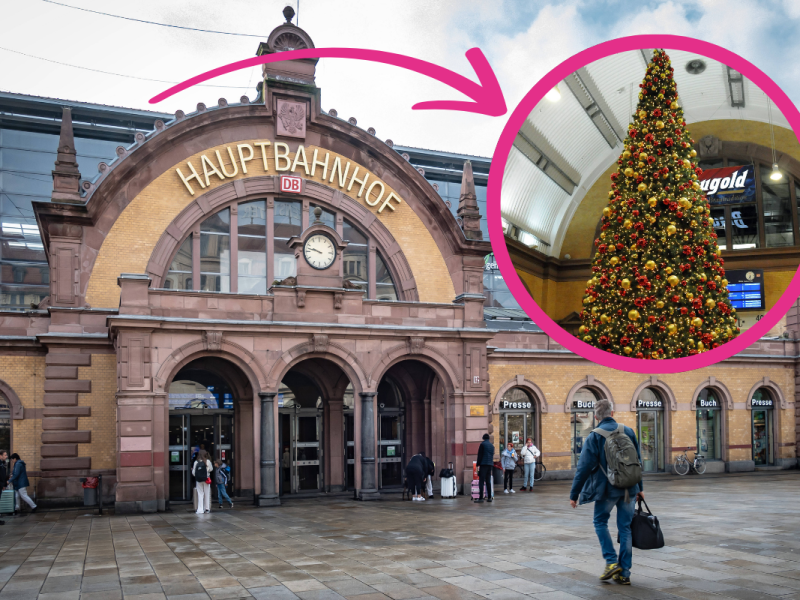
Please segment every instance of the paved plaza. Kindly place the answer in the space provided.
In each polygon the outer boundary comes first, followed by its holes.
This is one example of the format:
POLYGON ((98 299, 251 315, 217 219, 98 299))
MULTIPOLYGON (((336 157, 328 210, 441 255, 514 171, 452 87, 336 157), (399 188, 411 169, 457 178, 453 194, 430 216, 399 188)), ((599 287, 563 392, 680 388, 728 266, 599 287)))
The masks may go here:
POLYGON ((89 516, 83 511, 55 511, 8 519, 0 531, 0 598, 183 600, 250 597, 280 600, 387 600, 435 599, 446 600, 533 598, 547 600, 585 598, 800 599, 800 475, 795 472, 741 476, 646 480, 646 491, 651 509, 660 517, 668 546, 659 551, 635 551, 631 588, 596 580, 604 565, 591 524, 591 506, 569 509, 567 483, 543 483, 532 493, 500 494, 494 504, 473 504, 466 498, 403 503, 397 494, 370 504, 339 497, 289 501, 279 508, 259 509, 244 507, 198 516, 181 506, 171 513, 133 516, 89 516))

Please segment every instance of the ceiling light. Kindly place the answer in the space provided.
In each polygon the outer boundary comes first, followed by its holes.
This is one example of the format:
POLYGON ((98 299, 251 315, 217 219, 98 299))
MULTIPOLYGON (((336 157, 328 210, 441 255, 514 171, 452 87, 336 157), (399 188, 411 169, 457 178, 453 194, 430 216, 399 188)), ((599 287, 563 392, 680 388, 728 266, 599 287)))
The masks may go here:
POLYGON ((706 64, 704 60, 698 59, 693 59, 686 64, 686 70, 691 74, 699 74, 706 70, 706 64))
POLYGON ((545 98, 552 102, 556 102, 561 99, 561 95, 559 90, 557 86, 548 91, 545 95, 545 98))
POLYGON ((774 181, 780 181, 783 177, 783 175, 779 169, 777 164, 773 164, 772 171, 770 175, 770 179, 774 181))

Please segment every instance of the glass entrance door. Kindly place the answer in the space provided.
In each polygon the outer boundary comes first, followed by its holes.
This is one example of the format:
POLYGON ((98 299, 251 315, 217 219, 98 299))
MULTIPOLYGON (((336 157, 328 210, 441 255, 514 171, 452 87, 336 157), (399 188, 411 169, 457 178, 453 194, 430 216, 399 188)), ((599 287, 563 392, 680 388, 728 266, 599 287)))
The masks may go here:
POLYGON ((753 459, 756 465, 768 465, 773 464, 772 442, 771 438, 772 424, 772 410, 752 410, 752 435, 753 459))
POLYGON ((512 413, 507 412, 500 415, 500 434, 501 446, 498 450, 499 453, 506 449, 508 443, 512 443, 518 454, 524 446, 528 437, 533 438, 533 412, 512 413))
POLYGON ((194 482, 191 476, 191 467, 199 450, 204 449, 209 452, 212 461, 223 460, 230 469, 227 491, 232 494, 234 488, 234 417, 228 410, 224 413, 213 413, 201 410, 172 410, 169 416, 168 452, 170 500, 181 501, 191 500, 194 482))
POLYGON ((355 448, 354 413, 345 411, 344 415, 345 463, 345 489, 355 489, 355 448))
POLYGON ((655 472, 663 470, 663 450, 662 446, 663 432, 662 414, 658 411, 638 411, 638 436, 642 461, 643 472, 655 472))
POLYGON ((323 488, 322 455, 322 415, 316 410, 301 410, 297 412, 280 414, 280 445, 282 449, 281 460, 281 494, 291 494, 318 491, 323 488))
POLYGON ((380 480, 379 484, 381 488, 402 486, 403 482, 404 449, 403 438, 403 413, 398 410, 381 412, 379 416, 379 442, 380 480))

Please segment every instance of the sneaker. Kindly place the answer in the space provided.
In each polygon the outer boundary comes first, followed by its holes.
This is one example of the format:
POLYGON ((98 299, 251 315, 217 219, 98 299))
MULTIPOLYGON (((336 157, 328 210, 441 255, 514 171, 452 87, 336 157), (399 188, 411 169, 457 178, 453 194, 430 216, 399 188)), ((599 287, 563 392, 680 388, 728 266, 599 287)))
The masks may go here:
POLYGON ((512 494, 516 492, 512 489, 508 490, 511 492, 509 493, 513 493, 512 494))
POLYGON ((478 499, 474 499, 474 503, 483 503, 484 501, 484 499, 482 498, 476 498, 478 499))
POLYGON ((615 574, 612 578, 614 582, 615 582, 622 585, 631 585, 630 579, 631 578, 622 576, 619 574, 615 574))
POLYGON ((425 501, 425 498, 422 496, 421 496, 417 499, 420 501, 425 501))
POLYGON ((520 487, 520 491, 524 491, 522 492, 526 491, 526 487, 522 487, 521 489, 520 487))
POLYGON ((493 501, 493 497, 488 497, 486 501, 488 502, 492 502, 493 501))
POLYGON ((34 506, 31 510, 31 511, 29 512, 34 513, 37 511, 38 507, 39 506, 34 506))
POLYGON ((233 503, 231 500, 230 505, 231 510, 233 507, 233 503))
POLYGON ((509 492, 508 488, 507 490, 506 488, 504 491, 505 494, 508 494, 509 492))
POLYGON ((206 510, 203 512, 207 513, 210 513, 210 510, 206 510))
POLYGON ((528 492, 532 492, 533 491, 533 487, 531 486, 528 490, 528 492))
POLYGON ((223 509, 223 505, 221 504, 219 504, 219 509, 223 509))
POLYGON ((617 563, 607 564, 604 571, 599 578, 601 581, 605 581, 620 573, 623 569, 617 563))

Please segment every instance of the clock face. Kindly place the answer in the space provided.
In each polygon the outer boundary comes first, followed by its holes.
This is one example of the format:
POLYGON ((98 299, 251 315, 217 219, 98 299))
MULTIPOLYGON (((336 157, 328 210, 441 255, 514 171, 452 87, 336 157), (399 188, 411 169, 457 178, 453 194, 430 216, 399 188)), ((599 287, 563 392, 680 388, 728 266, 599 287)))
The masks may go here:
POLYGON ((309 265, 316 269, 326 269, 332 265, 336 257, 336 249, 331 239, 325 235, 321 234, 317 234, 309 237, 304 246, 303 254, 309 265))

